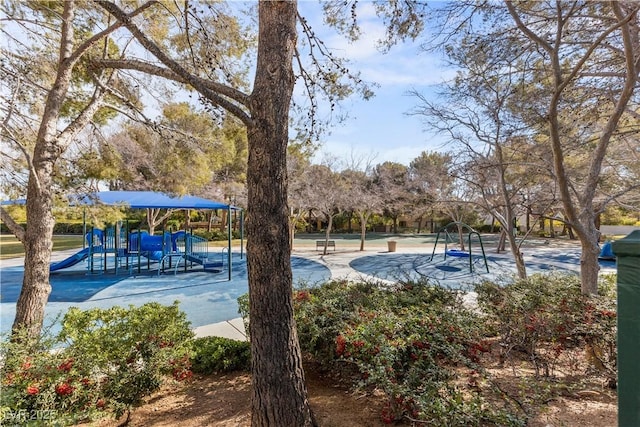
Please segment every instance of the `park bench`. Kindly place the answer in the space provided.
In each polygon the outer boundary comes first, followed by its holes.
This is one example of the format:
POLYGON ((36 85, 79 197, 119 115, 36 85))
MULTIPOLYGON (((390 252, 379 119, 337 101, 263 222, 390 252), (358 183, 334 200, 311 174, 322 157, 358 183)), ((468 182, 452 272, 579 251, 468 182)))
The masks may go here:
POLYGON ((334 252, 336 247, 335 245, 335 241, 333 240, 327 240, 329 241, 321 240, 317 240, 316 243, 316 250, 324 249, 326 244, 327 249, 329 248, 333 248, 334 252))

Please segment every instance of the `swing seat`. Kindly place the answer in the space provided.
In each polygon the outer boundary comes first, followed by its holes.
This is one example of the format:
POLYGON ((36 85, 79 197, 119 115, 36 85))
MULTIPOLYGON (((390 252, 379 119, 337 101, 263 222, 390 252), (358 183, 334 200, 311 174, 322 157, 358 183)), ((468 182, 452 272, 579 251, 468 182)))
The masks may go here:
POLYGON ((446 251, 447 256, 460 257, 470 257, 469 252, 456 249, 451 249, 446 251))

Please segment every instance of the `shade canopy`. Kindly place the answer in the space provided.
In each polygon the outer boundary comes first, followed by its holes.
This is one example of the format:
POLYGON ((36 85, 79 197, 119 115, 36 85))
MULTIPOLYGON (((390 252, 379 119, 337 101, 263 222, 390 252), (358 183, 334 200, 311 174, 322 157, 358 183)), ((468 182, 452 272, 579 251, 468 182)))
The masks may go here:
MULTIPOLYGON (((92 205, 125 206, 137 209, 156 208, 179 209, 222 209, 241 210, 241 208, 215 201, 193 196, 183 196, 175 197, 161 192, 143 191, 104 191, 82 196, 70 197, 70 205, 92 205)), ((26 205, 26 199, 0 201, 0 205, 26 205)))
POLYGON ((184 196, 174 197, 164 193, 148 191, 104 191, 94 193, 90 196, 85 196, 75 203, 81 205, 85 204, 90 205, 96 205, 100 204, 112 206, 127 206, 131 208, 138 209, 156 208, 179 209, 241 209, 234 206, 193 196, 184 196))

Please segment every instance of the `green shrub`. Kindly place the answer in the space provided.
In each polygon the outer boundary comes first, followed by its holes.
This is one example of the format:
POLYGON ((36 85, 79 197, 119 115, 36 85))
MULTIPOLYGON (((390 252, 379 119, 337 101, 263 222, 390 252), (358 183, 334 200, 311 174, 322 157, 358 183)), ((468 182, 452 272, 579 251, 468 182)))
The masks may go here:
POLYGON ((249 316, 250 311, 249 304, 249 295, 250 294, 246 293, 237 298, 238 309, 238 313, 239 313, 243 320, 245 334, 248 340, 250 339, 249 316))
POLYGON ((109 412, 117 417, 142 403, 142 398, 158 389, 167 374, 180 381, 190 377, 190 349, 192 334, 184 313, 179 311, 177 303, 170 306, 150 303, 139 307, 80 310, 72 307, 63 318, 61 332, 55 336, 46 334, 34 341, 24 339, 12 342, 2 342, 2 356, 5 362, 2 368, 3 388, 0 402, 4 412, 10 414, 54 414, 58 424, 70 424, 93 417, 97 413, 109 412))
POLYGON ((107 379, 102 386, 107 401, 111 403, 113 410, 117 417, 129 409, 142 403, 142 398, 157 390, 161 384, 163 375, 170 374, 177 379, 186 379, 189 375, 190 341, 193 335, 185 314, 179 310, 177 302, 170 306, 163 306, 157 303, 149 303, 139 307, 99 309, 83 311, 73 308, 64 316, 61 337, 69 341, 70 348, 107 379))
MULTIPOLYGON (((3 221, 1 224, 0 222, 0 233, 5 234, 13 235, 13 233, 11 231, 3 221)), ((18 225, 22 227, 22 228, 26 228, 26 223, 22 222, 18 222, 18 225)))
POLYGON ((500 233, 501 229, 502 229, 501 225, 497 224, 493 225, 489 224, 479 224, 475 226, 474 225, 474 230, 480 233, 500 233))
POLYGON ((56 234, 82 234, 84 229, 82 222, 75 222, 71 223, 63 222, 55 222, 53 233, 56 234))
POLYGON ((346 365, 354 367, 359 374, 357 386, 364 389, 374 388, 383 391, 389 400, 381 416, 384 421, 389 423, 405 418, 413 422, 443 426, 524 425, 517 415, 510 413, 505 404, 486 404, 480 392, 482 378, 485 374, 476 363, 481 353, 488 351, 488 344, 484 342, 478 316, 463 305, 461 293, 425 282, 406 282, 393 289, 371 282, 333 281, 318 288, 300 289, 294 292, 295 313, 299 339, 303 350, 310 353, 325 366, 340 369, 346 365))
POLYGON ((218 337, 202 337, 194 340, 193 345, 194 354, 191 360, 192 370, 196 373, 206 374, 226 372, 237 370, 248 370, 250 366, 250 345, 248 341, 241 341, 218 337))
MULTIPOLYGON (((194 229, 193 232, 194 235, 201 237, 210 241, 224 241, 228 240, 228 234, 226 230, 222 231, 215 229, 211 231, 207 231, 206 229, 194 229)), ((236 230, 232 230, 232 239, 240 239, 241 235, 240 231, 236 230)))
POLYGON ((598 286, 598 294, 606 299, 611 300, 615 300, 617 297, 617 273, 607 273, 599 275, 598 286))

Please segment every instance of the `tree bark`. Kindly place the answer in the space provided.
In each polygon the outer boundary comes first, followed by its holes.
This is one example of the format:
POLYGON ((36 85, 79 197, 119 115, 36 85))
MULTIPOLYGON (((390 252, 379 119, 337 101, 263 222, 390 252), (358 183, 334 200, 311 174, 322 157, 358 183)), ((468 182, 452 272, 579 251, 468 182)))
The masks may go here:
POLYGON ((505 251, 506 239, 506 233, 504 229, 500 231, 500 233, 499 240, 497 246, 496 253, 500 253, 504 251, 505 251))
POLYGON ((370 213, 364 212, 359 212, 360 228, 361 228, 360 233, 361 233, 360 246, 359 250, 364 251, 365 242, 366 238, 366 228, 368 220, 370 213))
POLYGON ((464 238, 464 233, 462 224, 459 222, 456 224, 458 236, 458 242, 460 250, 464 251, 466 250, 464 238))
POLYGON ((286 163, 289 109, 294 85, 292 61, 296 40, 297 3, 293 1, 259 2, 259 25, 258 54, 254 89, 249 101, 253 122, 248 128, 249 149, 247 175, 248 199, 247 232, 247 255, 250 303, 250 328, 252 359, 252 426, 316 426, 308 401, 301 356, 293 315, 292 290, 291 249, 289 235, 289 212, 287 198, 287 172, 286 163))
POLYGON ((325 231, 325 243, 324 248, 323 255, 327 255, 328 247, 328 243, 332 229, 333 225, 333 216, 332 214, 328 214, 327 216, 326 214, 327 222, 327 227, 325 231))
POLYGON ((25 327, 28 335, 34 337, 39 335, 43 325, 45 309, 51 290, 49 279, 49 272, 52 247, 52 237, 55 220, 52 214, 52 196, 50 188, 50 180, 53 163, 46 158, 45 152, 50 152, 52 146, 50 143, 35 152, 34 165, 38 171, 40 188, 35 182, 34 178, 29 179, 27 195, 27 225, 24 243, 25 254, 24 267, 25 267, 21 292, 16 307, 16 314, 12 329, 15 332, 25 327))
POLYGON ((523 279, 527 278, 526 265, 522 253, 520 252, 520 248, 517 242, 516 236, 513 235, 513 233, 506 233, 506 236, 509 243, 510 249, 515 261, 517 270, 518 278, 523 279))
POLYGON ((594 235, 589 239, 580 239, 582 252, 580 259, 581 289, 583 294, 592 295, 598 295, 598 278, 600 269, 598 259, 600 253, 600 249, 597 244, 598 238, 594 235))

